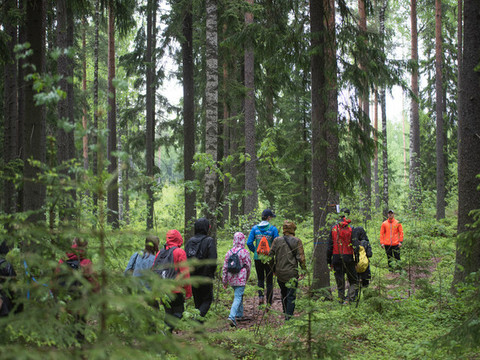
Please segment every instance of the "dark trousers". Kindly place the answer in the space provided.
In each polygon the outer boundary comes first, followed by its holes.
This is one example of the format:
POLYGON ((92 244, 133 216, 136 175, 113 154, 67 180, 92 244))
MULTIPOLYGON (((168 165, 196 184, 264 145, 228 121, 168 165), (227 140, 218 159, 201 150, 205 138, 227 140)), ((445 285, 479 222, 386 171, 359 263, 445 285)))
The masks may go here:
POLYGON ((255 260, 255 267, 257 274, 258 282, 257 286, 261 288, 258 292, 259 297, 264 297, 263 290, 265 287, 265 278, 266 280, 266 287, 267 303, 271 305, 272 304, 273 290, 273 271, 271 265, 267 263, 263 263, 261 260, 255 260))
POLYGON ((388 266, 390 270, 393 270, 394 267, 393 262, 395 261, 394 259, 398 260, 399 262, 400 258, 400 248, 397 244, 397 246, 389 246, 386 245, 384 246, 387 257, 388 265, 388 266))
POLYGON ((183 315, 184 309, 184 303, 185 301, 183 293, 172 293, 170 301, 168 304, 164 304, 166 316, 165 318, 165 322, 168 326, 171 332, 175 327, 175 322, 176 322, 174 318, 181 319, 183 315))
POLYGON ((213 284, 202 284, 192 288, 193 295, 195 306, 200 312, 200 316, 205 317, 205 316, 209 310, 211 305, 213 301, 213 284))
POLYGON ((296 292, 298 285, 298 280, 295 279, 293 287, 287 287, 285 283, 277 279, 278 284, 281 290, 282 304, 283 311, 285 315, 285 319, 288 320, 293 316, 294 310, 295 308, 296 292))
POLYGON ((355 267, 355 261, 344 261, 340 260, 339 262, 333 263, 334 273, 338 291, 338 297, 341 302, 346 300, 351 302, 355 301, 357 295, 358 283, 358 276, 355 267), (349 287, 348 292, 346 297, 345 295, 345 276, 346 274, 349 283, 349 287))

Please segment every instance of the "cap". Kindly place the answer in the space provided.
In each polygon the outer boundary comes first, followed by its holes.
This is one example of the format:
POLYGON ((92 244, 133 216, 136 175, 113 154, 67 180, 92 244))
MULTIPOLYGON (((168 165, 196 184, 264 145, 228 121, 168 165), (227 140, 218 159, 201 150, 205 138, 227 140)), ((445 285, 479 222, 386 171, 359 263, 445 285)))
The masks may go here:
POLYGON ((347 208, 342 208, 340 211, 340 213, 344 213, 348 215, 350 215, 350 210, 347 208))
POLYGON ((276 217, 276 215, 269 209, 265 209, 262 213, 262 219, 265 218, 272 217, 276 217))
POLYGON ((387 211, 389 212, 387 213, 393 213, 395 212, 391 209, 387 211))

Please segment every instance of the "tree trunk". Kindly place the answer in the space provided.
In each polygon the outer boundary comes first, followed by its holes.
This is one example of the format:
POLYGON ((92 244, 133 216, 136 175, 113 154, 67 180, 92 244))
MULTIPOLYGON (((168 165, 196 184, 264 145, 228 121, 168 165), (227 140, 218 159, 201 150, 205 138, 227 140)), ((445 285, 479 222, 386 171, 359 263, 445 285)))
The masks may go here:
MULTIPOLYGON (((382 198, 383 218, 386 219, 387 218, 389 202, 388 172, 388 162, 387 139, 387 127, 386 106, 386 102, 385 87, 380 88, 380 99, 382 118, 382 126, 383 148, 382 152, 383 174, 383 189, 382 198)), ((385 12, 388 4, 388 0, 384 0, 379 14, 380 20, 380 28, 381 34, 385 34, 385 12)))
MULTIPOLYGON (((35 160, 44 163, 46 152, 46 135, 45 112, 44 106, 36 106, 34 96, 36 92, 33 88, 33 80, 26 81, 25 94, 25 121, 23 131, 24 184, 23 193, 23 200, 24 210, 33 212, 29 218, 29 222, 45 221, 45 215, 43 209, 45 202, 45 186, 35 179, 39 176, 41 171, 39 167, 31 164, 29 160, 35 160)), ((32 54, 26 61, 35 67, 35 72, 42 73, 45 69, 45 4, 43 0, 31 0, 26 2, 26 39, 31 45, 32 54)), ((31 68, 27 68, 26 73, 31 72, 31 68)))
MULTIPOLYGON (((245 46, 244 65, 245 87, 248 89, 245 97, 245 155, 248 158, 245 163, 245 189, 246 193, 244 213, 252 218, 258 205, 258 197, 257 168, 255 122, 255 96, 254 73, 254 52, 252 39, 247 39, 245 46)), ((245 24, 247 28, 253 24, 253 14, 248 11, 245 14, 245 24)), ((247 0, 250 7, 254 4, 254 0, 247 0)))
MULTIPOLYGON (((223 158, 227 158, 230 154, 230 144, 231 138, 229 112, 228 104, 227 99, 227 83, 229 80, 228 74, 227 63, 224 59, 223 66, 223 158)), ((224 227, 226 222, 229 220, 230 210, 230 191, 231 187, 229 178, 225 176, 223 183, 223 195, 222 218, 220 222, 220 226, 224 227)), ((223 172, 231 174, 231 164, 229 163, 224 165, 223 172)), ((223 30, 225 38, 225 33, 228 25, 224 24, 223 30)))
MULTIPOLYGON (((371 180, 371 162, 369 158, 365 164, 364 186, 363 213, 365 219, 367 220, 371 219, 371 187, 372 189, 371 180)), ((360 95, 360 105, 362 112, 364 130, 368 137, 370 137, 369 103, 369 87, 367 77, 365 76, 365 81, 361 84, 360 95)), ((365 0, 358 0, 359 24, 359 30, 365 42, 367 42, 367 20, 365 0)), ((366 54, 361 54, 359 64, 361 71, 366 71, 366 54)))
MULTIPOLYGON (((57 71, 61 78, 59 82, 59 86, 66 94, 66 98, 58 102, 57 107, 58 121, 61 122, 67 121, 73 128, 74 124, 73 67, 73 59, 65 54, 58 57, 57 66, 57 71)), ((73 46, 73 14, 71 8, 71 4, 65 0, 57 0, 57 45, 60 49, 65 50, 73 46)), ((57 160, 58 164, 67 163, 74 158, 75 152, 75 148, 73 130, 66 131, 64 127, 58 127, 57 132, 57 160)), ((59 204, 59 218, 62 220, 72 219, 75 196, 75 191, 73 190, 61 197, 59 204)), ((64 169, 62 172, 64 176, 68 176, 68 169, 64 169)))
POLYGON ((459 90, 458 145, 458 219, 456 261, 459 266, 455 270, 453 285, 465 280, 470 273, 480 271, 480 243, 478 235, 478 217, 476 223, 476 229, 468 226, 476 221, 471 211, 480 209, 480 192, 478 191, 480 166, 479 136, 480 132, 480 72, 475 70, 480 62, 480 38, 477 33, 480 26, 480 1, 465 1, 464 5, 463 44, 463 56, 460 60, 460 86, 459 90))
POLYGON ((195 205, 196 199, 196 193, 194 189, 190 184, 195 180, 195 173, 192 167, 194 161, 195 149, 195 129, 194 106, 194 74, 193 51, 193 31, 192 5, 189 1, 187 7, 184 11, 183 22, 183 33, 184 39, 182 43, 183 71, 183 106, 184 124, 183 128, 184 142, 184 181, 190 185, 185 186, 184 194, 185 198, 185 236, 188 240, 193 234, 193 223, 196 217, 196 209, 195 205))
POLYGON ((85 133, 82 140, 83 159, 84 171, 88 170, 89 166, 88 151, 88 137, 87 133, 88 125, 87 106, 86 102, 87 88, 87 60, 86 39, 86 35, 87 21, 86 17, 83 17, 82 22, 82 89, 84 98, 83 103, 82 109, 83 113, 82 118, 82 123, 83 129, 85 133))
POLYGON ((311 115, 312 147, 312 194, 314 237, 314 264, 312 289, 328 288, 330 284, 330 278, 326 259, 328 230, 326 226, 326 216, 328 204, 327 175, 328 169, 326 127, 327 94, 326 89, 326 57, 325 52, 321 50, 321 46, 324 42, 326 29, 324 19, 328 18, 325 1, 311 1, 310 6, 311 36, 311 91, 312 111, 311 115))
POLYGON ((109 1, 108 14, 108 131, 107 158, 109 162, 108 169, 111 179, 108 186, 107 203, 108 210, 107 219, 108 223, 115 229, 119 227, 118 218, 118 166, 117 157, 113 154, 117 148, 116 123, 116 91, 112 80, 115 78, 115 14, 113 6, 113 1, 109 1))
POLYGON ((212 161, 212 167, 208 166, 205 170, 205 189, 204 193, 207 206, 207 218, 210 222, 210 234, 216 240, 217 216, 216 212, 217 204, 217 175, 215 167, 217 166, 218 103, 218 47, 217 16, 217 0, 206 0, 206 86, 205 90, 206 106, 206 138, 205 142, 206 148, 206 153, 212 161))
POLYGON ((6 167, 5 172, 6 176, 3 182, 3 211, 7 214, 11 214, 15 212, 16 206, 15 207, 16 193, 14 179, 15 173, 10 166, 13 160, 18 159, 17 144, 17 123, 18 119, 17 94, 17 64, 15 60, 14 48, 17 42, 17 27, 14 21, 8 15, 11 10, 16 8, 16 0, 8 0, 4 2, 4 28, 5 32, 10 38, 7 44, 8 53, 4 68, 4 137, 3 160, 6 167))
POLYGON ((418 42, 417 19, 417 0, 411 0, 411 60, 413 64, 413 68, 411 76, 411 85, 413 96, 411 100, 410 111, 410 165, 409 180, 410 196, 412 208, 415 212, 421 204, 420 181, 420 131, 419 108, 419 84, 418 61, 418 42))
POLYGON ((378 92, 375 88, 374 101, 374 127, 375 131, 374 140, 375 145, 374 154, 374 184, 375 204, 375 208, 377 212, 380 207, 380 198, 379 179, 379 175, 378 170, 379 172, 378 161, 378 135, 377 137, 378 129, 378 92))
POLYGON ((152 0, 149 0, 147 6, 147 27, 146 40, 147 44, 146 49, 146 127, 146 164, 147 186, 146 190, 147 196, 147 213, 146 226, 147 230, 153 229, 154 213, 154 195, 153 191, 154 181, 154 164, 155 156, 154 149, 155 127, 155 90, 154 83, 155 65, 154 58, 152 54, 155 48, 154 45, 154 37, 155 35, 153 19, 156 8, 156 1, 152 0))
MULTIPOLYGON (((98 139, 98 120, 99 115, 98 110, 99 110, 98 105, 99 103, 98 98, 99 80, 98 82, 99 72, 99 24, 100 20, 99 3, 100 0, 95 0, 95 29, 94 52, 94 69, 93 92, 93 112, 94 122, 93 137, 92 142, 96 150, 93 155, 93 174, 98 177, 99 173, 98 168, 98 160, 100 152, 104 150, 99 148, 98 139)), ((94 214, 96 214, 98 203, 98 195, 99 189, 95 189, 93 193, 93 204, 94 202, 93 210, 94 214)))
POLYGON ((445 182, 444 143, 444 130, 443 107, 443 92, 442 88, 443 83, 442 70, 442 23, 441 0, 436 0, 436 32, 436 40, 435 44, 436 54, 435 68, 436 74, 436 127, 436 162, 437 166, 436 173, 436 187, 437 191, 436 210, 436 216, 437 220, 443 219, 445 216, 445 182))

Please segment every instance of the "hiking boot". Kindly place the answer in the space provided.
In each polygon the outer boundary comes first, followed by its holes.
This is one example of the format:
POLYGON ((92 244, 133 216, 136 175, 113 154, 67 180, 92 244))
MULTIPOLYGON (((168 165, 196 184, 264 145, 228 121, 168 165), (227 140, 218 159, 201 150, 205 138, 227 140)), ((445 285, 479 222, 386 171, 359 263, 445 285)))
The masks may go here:
POLYGON ((264 298, 265 297, 261 296, 259 298, 259 306, 264 304, 264 298))
POLYGON ((251 318, 244 316, 240 317, 236 317, 236 322, 240 322, 249 321, 251 320, 251 318))
POLYGON ((228 322, 231 328, 232 327, 236 327, 236 323, 235 320, 234 320, 230 318, 228 318, 228 322))

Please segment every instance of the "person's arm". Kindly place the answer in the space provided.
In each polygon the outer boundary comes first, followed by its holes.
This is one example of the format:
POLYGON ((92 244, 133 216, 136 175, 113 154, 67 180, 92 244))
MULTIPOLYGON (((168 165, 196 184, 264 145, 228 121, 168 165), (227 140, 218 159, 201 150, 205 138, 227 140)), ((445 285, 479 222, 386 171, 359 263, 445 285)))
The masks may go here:
POLYGON ((124 275, 127 275, 129 272, 133 272, 136 259, 138 255, 138 253, 134 253, 131 257, 124 272, 124 275))
POLYGON ((271 245, 270 251, 268 255, 268 256, 273 257, 275 256, 276 249, 278 241, 277 242, 277 237, 275 238, 274 239, 272 243, 272 247, 271 245))
POLYGON ((244 251, 245 257, 245 267, 247 272, 246 277, 246 279, 247 281, 250 275, 251 269, 251 262, 250 255, 248 251, 244 251))
POLYGON ((380 243, 382 247, 384 247, 385 241, 385 236, 386 232, 385 223, 382 223, 380 231, 380 243))
POLYGON ((400 223, 398 224, 399 240, 399 245, 402 245, 404 236, 402 224, 400 223))
POLYGON ((297 260, 303 270, 306 270, 306 263, 303 245, 302 241, 299 239, 298 238, 296 254, 297 260))
POLYGON ((330 267, 331 264, 333 251, 333 242, 332 231, 330 231, 329 238, 328 237, 327 252, 327 263, 330 267))
POLYGON ((254 226, 250 232, 247 242, 247 247, 248 245, 249 250, 255 253, 255 249, 256 250, 254 245, 255 235, 255 228, 254 226))
POLYGON ((222 269, 222 281, 224 288, 226 288, 228 284, 227 281, 227 267, 228 259, 230 255, 230 250, 226 253, 222 269))

